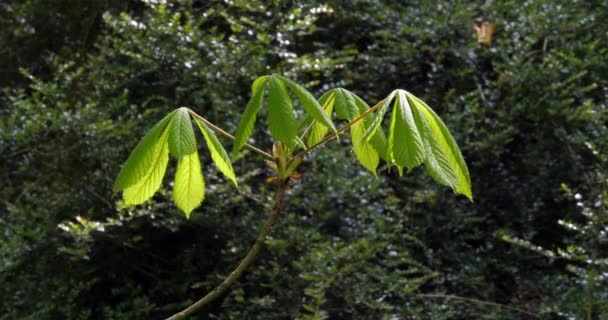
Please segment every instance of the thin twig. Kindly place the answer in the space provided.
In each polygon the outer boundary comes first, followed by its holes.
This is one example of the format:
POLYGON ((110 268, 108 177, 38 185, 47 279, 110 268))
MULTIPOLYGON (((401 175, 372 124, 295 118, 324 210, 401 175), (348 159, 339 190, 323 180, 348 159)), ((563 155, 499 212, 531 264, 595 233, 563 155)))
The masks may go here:
POLYGON ((243 273, 252 263, 261 250, 267 237, 272 229, 273 226, 281 215, 285 193, 289 186, 289 178, 280 182, 276 192, 274 204, 268 217, 261 229, 255 242, 245 257, 241 261, 237 267, 224 280, 224 281, 202 298, 190 306, 165 320, 173 320, 184 319, 188 316, 191 315, 223 294, 243 273))
MULTIPOLYGON (((189 113, 204 123, 212 129, 223 136, 228 138, 234 141, 235 137, 217 126, 203 117, 199 115, 195 112, 188 108, 189 113)), ((253 151, 270 160, 274 160, 274 157, 268 153, 250 144, 246 143, 245 147, 253 151)))
POLYGON ((531 311, 510 306, 489 301, 487 301, 471 298, 463 297, 455 295, 449 294, 441 294, 431 293, 429 294, 417 294, 413 296, 416 298, 424 298, 454 300, 458 300, 472 303, 476 304, 485 305, 493 307, 500 308, 516 312, 540 319, 541 317, 537 314, 531 311))
POLYGON ((381 100, 375 105, 369 109, 347 124, 337 130, 333 133, 327 136, 318 142, 304 150, 299 153, 296 157, 305 155, 306 154, 328 142, 336 138, 341 134, 354 125, 362 120, 367 116, 379 108, 385 100, 381 100))

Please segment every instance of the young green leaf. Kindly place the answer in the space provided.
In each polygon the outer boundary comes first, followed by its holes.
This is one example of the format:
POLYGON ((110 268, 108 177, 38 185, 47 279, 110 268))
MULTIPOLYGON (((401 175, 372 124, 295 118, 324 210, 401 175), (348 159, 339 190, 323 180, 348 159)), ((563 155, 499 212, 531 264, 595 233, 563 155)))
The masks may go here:
MULTIPOLYGON (((311 146, 322 140, 327 133, 329 128, 316 122, 315 122, 312 127, 309 133, 307 140, 308 145, 311 146)), ((334 104, 335 93, 333 90, 328 93, 330 94, 325 94, 321 97, 319 101, 323 107, 327 115, 330 116, 332 115, 334 104)))
POLYGON ((456 192, 465 195, 472 201, 471 183, 468 169, 461 153, 453 137, 443 122, 433 110, 421 100, 407 92, 407 97, 410 103, 418 129, 421 133, 426 152, 425 166, 432 177, 441 184, 449 186, 456 192))
POLYGON ((291 80, 282 76, 276 75, 274 76, 278 78, 283 82, 283 84, 293 92, 301 103, 303 107, 307 114, 311 115, 316 122, 321 124, 331 129, 336 132, 335 126, 331 120, 330 116, 326 113, 319 103, 310 92, 303 87, 291 80))
POLYGON ((362 139, 369 141, 374 135, 380 126, 389 107, 397 91, 393 91, 386 97, 383 103, 380 107, 376 112, 370 124, 367 128, 367 131, 362 139))
MULTIPOLYGON (((386 161, 390 161, 387 155, 387 141, 386 136, 382 128, 380 126, 372 137, 370 141, 373 147, 381 158, 386 161)), ((350 92, 358 109, 358 113, 362 114, 370 109, 369 105, 354 93, 350 92)), ((373 119, 369 116, 365 118, 363 120, 366 129, 371 126, 373 119)))
POLYGON ((184 156, 196 151, 196 141, 189 113, 187 108, 183 107, 176 110, 176 112, 169 129, 169 150, 172 155, 179 159, 184 156))
POLYGON ((293 150, 296 144, 296 139, 298 126, 296 121, 292 103, 286 88, 277 76, 271 76, 269 80, 268 97, 268 121, 270 132, 274 139, 283 143, 288 149, 293 150))
POLYGON ((338 87, 335 91, 335 109, 337 118, 351 121, 357 117, 360 113, 354 99, 354 94, 347 90, 338 87))
POLYGON ((129 157, 119 174, 113 187, 113 191, 116 192, 121 191, 136 184, 145 178, 146 175, 154 164, 155 154, 157 146, 163 133, 175 115, 175 111, 170 113, 157 123, 138 144, 129 157))
POLYGON ((236 155, 247 142, 252 133, 255 122, 262 105, 264 91, 268 82, 268 76, 263 76, 256 79, 252 85, 252 95, 246 107, 236 132, 232 150, 233 159, 236 155))
POLYGON ((424 147, 419 133, 409 104, 406 96, 406 92, 402 90, 398 90, 395 100, 388 136, 387 152, 392 162, 401 167, 405 167, 410 171, 415 167, 423 163, 424 159, 424 147))
POLYGON ((356 157, 361 164, 366 168, 370 170, 376 176, 376 170, 378 166, 380 158, 377 152, 370 142, 361 139, 365 133, 365 126, 361 121, 351 127, 351 140, 354 146, 354 150, 356 157))
POLYGON ((196 122, 204 137, 208 148, 211 154, 212 159, 219 170, 234 183, 234 185, 238 187, 237 181, 235 175, 230 158, 215 134, 205 124, 196 118, 196 122))
POLYGON ((201 204, 204 199, 205 185, 198 153, 195 149, 196 151, 183 157, 178 161, 173 191, 173 199, 178 208, 183 211, 188 219, 189 219, 191 212, 201 204))
POLYGON ((164 130, 161 135, 151 147, 151 152, 146 156, 148 157, 140 160, 143 162, 147 162, 148 164, 146 172, 137 183, 124 189, 123 194, 124 201, 128 205, 135 205, 143 203, 152 197, 160 187, 167 167, 169 155, 168 140, 168 134, 169 130, 164 130))

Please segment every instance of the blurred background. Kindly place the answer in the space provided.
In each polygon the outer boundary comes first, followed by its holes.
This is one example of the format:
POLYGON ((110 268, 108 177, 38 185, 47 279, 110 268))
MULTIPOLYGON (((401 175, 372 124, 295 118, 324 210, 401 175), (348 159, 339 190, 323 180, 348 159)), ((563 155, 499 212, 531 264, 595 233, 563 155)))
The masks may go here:
MULTIPOLYGON (((136 143, 154 123, 178 106, 187 106, 232 133, 249 98, 251 81, 264 74, 280 73, 306 86, 317 97, 332 87, 345 87, 374 104, 395 88, 404 88, 427 102, 447 124, 464 153, 473 182, 474 203, 433 182, 421 167, 402 177, 381 165, 378 179, 358 165, 346 138, 315 153, 300 169, 303 176, 290 190, 285 213, 255 264, 229 292, 191 319, 608 319, 608 1, 467 1, 449 0, 429 1, 351 0, 347 1, 145 0, 3 0, 0 11, 0 319, 161 319, 192 303, 220 282, 246 253, 266 215, 274 186, 264 181, 269 174, 259 156, 250 153, 235 162, 240 191, 219 175, 206 153, 201 154, 207 185, 206 201, 188 221, 172 202, 170 178, 150 203, 127 209, 111 191, 114 179, 136 143)), ((271 149, 264 117, 259 117, 254 144, 271 149)))

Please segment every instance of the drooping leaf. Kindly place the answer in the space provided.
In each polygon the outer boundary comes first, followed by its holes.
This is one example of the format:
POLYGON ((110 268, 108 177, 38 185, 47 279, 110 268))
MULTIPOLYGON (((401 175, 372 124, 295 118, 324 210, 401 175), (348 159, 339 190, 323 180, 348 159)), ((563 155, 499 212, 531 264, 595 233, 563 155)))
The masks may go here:
POLYGON ((369 141, 374 135, 380 126, 389 107, 391 102, 395 95, 396 91, 393 91, 385 98, 382 104, 373 116, 371 123, 370 123, 364 136, 362 139, 369 141))
MULTIPOLYGON (((311 146, 322 140, 326 135, 329 128, 316 122, 315 122, 310 130, 307 140, 308 146, 311 146)), ((325 111, 327 115, 331 116, 334 106, 334 91, 329 92, 331 93, 322 96, 319 100, 325 111)))
POLYGON ((182 107, 176 110, 175 115, 169 127, 169 150, 172 155, 179 159, 184 156, 196 151, 196 142, 190 116, 187 108, 182 107))
POLYGON ((236 178, 229 155, 227 153, 217 137, 214 133, 208 126, 198 119, 195 120, 204 137, 208 148, 211 154, 212 159, 219 170, 234 183, 234 185, 238 187, 236 178))
POLYGON ((282 142, 285 146, 291 150, 293 150, 296 144, 296 139, 298 126, 295 117, 292 102, 285 87, 278 77, 272 75, 269 80, 268 95, 268 123, 271 134, 275 140, 282 142))
POLYGON ((396 94, 395 99, 388 136, 387 151, 391 161, 400 167, 405 167, 410 171, 415 167, 423 163, 425 158, 424 153, 424 147, 409 104, 406 96, 406 92, 402 90, 398 90, 396 94))
POLYGON ((195 149, 196 151, 183 157, 178 161, 173 191, 173 198, 178 208, 184 212, 187 218, 189 218, 192 211, 200 205, 204 199, 205 185, 198 153, 195 149))
POLYGON ((463 157, 453 137, 443 122, 433 110, 421 100, 408 92, 406 95, 410 103, 418 129, 421 134, 423 142, 425 146, 426 157, 424 163, 429 173, 435 180, 441 184, 449 186, 457 193, 467 196, 471 201, 473 200, 469 172, 463 157))
POLYGON ((276 77, 282 80, 283 84, 293 92, 301 103, 306 113, 310 115, 316 122, 327 127, 335 132, 336 130, 334 125, 329 115, 324 111, 322 107, 312 94, 303 87, 291 80, 287 78, 277 75, 276 77))
POLYGON ((366 168, 370 170, 375 176, 379 161, 379 157, 378 153, 375 149, 370 142, 363 140, 362 138, 365 133, 365 126, 363 122, 359 122, 351 127, 351 140, 354 146, 354 150, 356 157, 361 164, 366 168))
POLYGON ((347 90, 338 87, 335 91, 335 101, 334 106, 336 113, 337 118, 351 121, 357 117, 360 113, 354 99, 354 94, 347 90))
POLYGON ((151 147, 151 152, 147 155, 148 157, 142 160, 149 164, 145 173, 137 183, 124 189, 123 194, 124 201, 128 205, 135 205, 143 203, 152 197, 160 187, 167 167, 169 155, 168 140, 168 136, 169 130, 167 129, 162 132, 161 136, 151 147))
POLYGON ((158 151, 154 148, 158 145, 165 130, 175 114, 175 111, 170 113, 157 123, 155 125, 137 145, 122 168, 113 187, 113 191, 116 192, 121 191, 140 182, 146 175, 155 162, 154 154, 158 151))
MULTIPOLYGON (((298 126, 298 131, 302 131, 312 124, 314 120, 310 114, 305 114, 300 120, 298 126)), ((318 100, 320 105, 325 109, 327 108, 323 107, 327 104, 327 99, 335 93, 335 89, 331 89, 323 94, 318 100)), ((330 117, 331 119, 331 114, 330 117)))
MULTIPOLYGON (((381 158, 386 161, 389 161, 387 155, 387 145, 386 136, 383 129, 380 126, 372 137, 370 141, 373 147, 381 158)), ((349 92, 353 97, 355 103, 358 109, 358 113, 362 114, 370 109, 369 105, 354 93, 349 92)), ((370 114, 370 116, 364 118, 363 120, 366 130, 371 126, 373 120, 370 114)))
POLYGON ((232 150, 232 156, 235 157, 236 155, 247 142, 252 133, 255 122, 262 105, 264 91, 268 82, 268 76, 263 76, 256 79, 252 85, 252 95, 246 107, 236 132, 232 150))

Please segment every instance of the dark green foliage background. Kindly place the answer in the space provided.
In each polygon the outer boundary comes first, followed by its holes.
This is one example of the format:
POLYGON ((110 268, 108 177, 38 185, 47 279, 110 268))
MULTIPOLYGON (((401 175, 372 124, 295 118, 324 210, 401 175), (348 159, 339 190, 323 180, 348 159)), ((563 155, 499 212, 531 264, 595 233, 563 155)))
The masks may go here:
MULTIPOLYGON (((495 302, 533 311, 545 319, 608 319, 608 237, 600 218, 585 236, 558 225, 560 218, 585 223, 582 208, 588 206, 599 216, 607 217, 608 91, 608 1, 360 1, 176 1, 164 6, 155 1, 8 0, 0 5, 0 319, 160 319, 193 302, 225 277, 251 245, 268 208, 273 186, 263 182, 269 174, 259 157, 251 154, 233 164, 240 178, 240 193, 212 167, 209 154, 201 154, 208 188, 205 202, 188 222, 171 202, 169 178, 153 201, 136 208, 123 208, 110 187, 130 151, 153 124, 174 108, 185 105, 233 133, 249 96, 250 83, 258 76, 276 71, 307 86, 317 96, 334 86, 344 86, 373 104, 395 88, 404 88, 425 100, 445 121, 461 147, 471 173, 475 204, 434 183, 420 168, 403 177, 382 166, 378 180, 358 164, 345 141, 322 150, 302 165, 303 179, 292 186, 285 214, 257 262, 224 298, 192 318, 207 319, 531 319, 529 315, 452 300, 422 298, 419 293, 442 293, 495 302), (504 234, 547 248, 583 248, 605 263, 596 267, 567 259, 552 259, 502 240, 504 234), (491 47, 477 44, 473 27, 475 19, 494 20, 498 26, 491 47), (573 197, 559 188, 563 182, 580 196, 573 197)), ((271 142, 262 116, 254 135, 256 144, 269 149, 271 142)))

